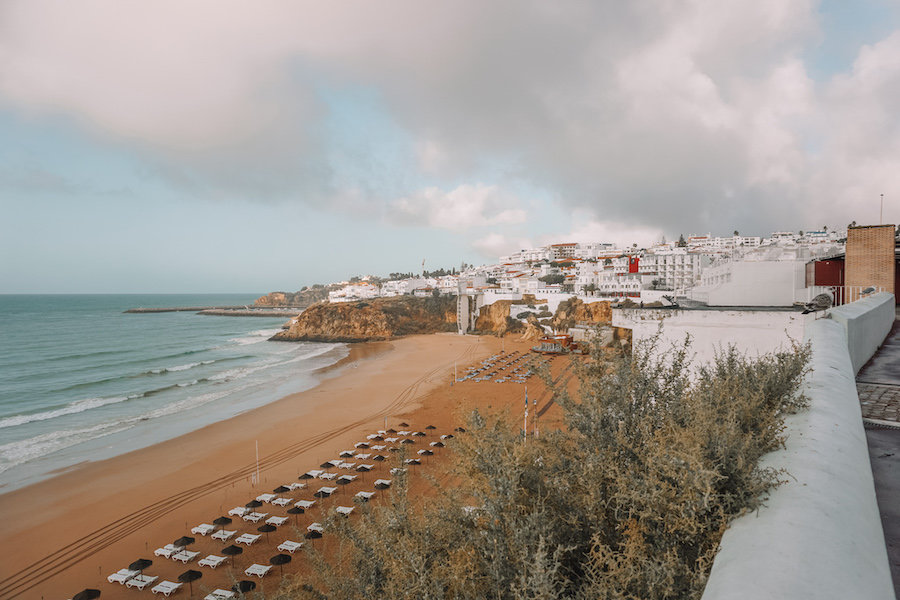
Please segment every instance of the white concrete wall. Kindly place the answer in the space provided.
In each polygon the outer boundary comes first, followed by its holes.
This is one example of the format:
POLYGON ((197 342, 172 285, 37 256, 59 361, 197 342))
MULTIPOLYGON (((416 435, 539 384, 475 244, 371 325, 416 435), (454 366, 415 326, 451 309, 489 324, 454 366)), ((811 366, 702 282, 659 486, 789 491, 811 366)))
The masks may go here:
MULTIPOLYGON (((844 323, 831 319, 819 319, 807 324, 806 338, 812 345, 812 371, 805 384, 805 392, 811 399, 810 409, 786 418, 786 448, 763 457, 763 466, 787 470, 787 483, 773 490, 763 509, 735 520, 724 534, 702 600, 742 600, 746 598, 840 600, 855 598, 890 600, 895 599, 855 384, 855 373, 848 350, 848 332, 869 321, 860 312, 844 323)), ((872 301, 870 310, 879 310, 880 302, 872 301)))
POLYGON ((829 310, 830 318, 841 324, 847 336, 849 353, 854 373, 858 373, 883 342, 892 327, 895 316, 895 303, 894 294, 883 292, 863 298, 864 299, 829 310))
POLYGON ((740 353, 752 356, 789 349, 793 340, 799 342, 803 339, 804 323, 812 317, 793 311, 692 310, 666 309, 613 309, 613 326, 632 329, 634 343, 647 340, 658 334, 657 350, 664 352, 673 346, 680 346, 687 335, 691 336, 691 349, 697 365, 712 362, 717 352, 733 345, 740 353), (662 330, 658 328, 664 323, 662 330))

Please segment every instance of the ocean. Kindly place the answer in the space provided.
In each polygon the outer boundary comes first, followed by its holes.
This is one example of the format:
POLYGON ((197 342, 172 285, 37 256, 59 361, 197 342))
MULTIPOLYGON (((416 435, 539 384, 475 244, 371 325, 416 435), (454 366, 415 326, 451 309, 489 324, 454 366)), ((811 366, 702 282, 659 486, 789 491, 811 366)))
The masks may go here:
POLYGON ((0 494, 34 482, 82 462, 102 459, 160 442, 309 388, 317 382, 315 371, 338 361, 350 352, 345 344, 268 342, 288 318, 204 316, 189 312, 123 314, 129 307, 240 306, 253 303, 253 295, 210 295, 0 295, 0 494))

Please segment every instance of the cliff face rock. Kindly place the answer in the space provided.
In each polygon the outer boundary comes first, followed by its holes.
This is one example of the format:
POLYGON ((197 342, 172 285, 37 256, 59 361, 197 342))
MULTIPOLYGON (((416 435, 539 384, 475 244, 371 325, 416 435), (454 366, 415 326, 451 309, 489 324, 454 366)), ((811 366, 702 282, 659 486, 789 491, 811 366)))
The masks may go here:
POLYGON ((537 317, 533 315, 530 315, 526 318, 526 322, 521 339, 523 340, 534 341, 540 340, 545 334, 544 328, 540 325, 537 317))
POLYGON ((369 301, 342 303, 318 303, 309 307, 291 323, 289 328, 273 336, 272 340, 294 341, 353 342, 383 340, 405 335, 431 333, 456 330, 456 297, 416 298, 409 295, 389 298, 379 298, 369 301))
POLYGON ((611 323, 612 317, 610 302, 602 301, 587 304, 575 297, 560 303, 551 323, 557 331, 566 331, 578 322, 611 323))
POLYGON ((479 309, 479 315, 476 320, 475 325, 475 331, 502 335, 506 332, 507 326, 507 319, 510 314, 511 300, 499 300, 491 304, 483 306, 479 309))
POLYGON ((258 307, 291 307, 304 308, 313 304, 328 299, 328 287, 319 287, 307 288, 297 292, 272 292, 257 299, 254 304, 258 307))

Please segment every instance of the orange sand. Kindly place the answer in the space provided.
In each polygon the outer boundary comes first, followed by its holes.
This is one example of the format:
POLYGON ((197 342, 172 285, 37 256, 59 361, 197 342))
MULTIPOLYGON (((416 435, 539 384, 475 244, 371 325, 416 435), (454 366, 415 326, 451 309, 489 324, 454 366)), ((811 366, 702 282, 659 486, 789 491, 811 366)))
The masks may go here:
MULTIPOLYGON (((371 490, 374 479, 388 478, 389 460, 378 464, 377 469, 342 489, 331 499, 318 501, 321 508, 297 517, 298 532, 292 522, 250 547, 235 559, 238 569, 230 570, 230 560, 215 570, 197 566, 196 561, 186 565, 153 555, 154 549, 190 533, 190 528, 218 517, 281 484, 297 481, 297 476, 348 449, 374 431, 408 422, 411 430, 423 430, 428 423, 438 427, 411 447, 411 454, 460 424, 473 406, 500 408, 507 406, 521 417, 523 388, 520 384, 487 382, 450 384, 455 363, 460 371, 502 348, 526 352, 529 344, 494 338, 441 334, 354 346, 350 357, 315 388, 158 445, 99 462, 80 465, 45 482, 0 495, 0 536, 5 554, 0 564, 0 598, 67 598, 87 587, 98 588, 106 598, 153 597, 147 587, 143 592, 108 583, 105 577, 141 557, 155 561, 145 572, 175 582, 178 574, 188 569, 200 570, 204 577, 193 585, 195 598, 217 587, 230 588, 233 578, 245 579, 241 571, 253 562, 266 564, 283 539, 301 540, 307 524, 324 516, 320 509, 333 505, 353 505, 352 497, 357 491, 371 490), (259 445, 260 482, 253 486, 256 441, 259 445)), ((197 542, 188 549, 200 551, 200 558, 220 551, 226 544, 196 534, 197 542)), ((412 474, 437 471, 448 449, 440 449, 412 474)), ((284 494, 295 499, 312 499, 313 491, 328 482, 313 480, 309 489, 284 494)), ((236 519, 228 528, 255 534, 257 525, 236 519)), ((277 567, 258 584, 275 589, 280 580, 277 567)), ((303 553, 298 551, 284 573, 303 570, 303 553)), ((546 390, 535 377, 528 381, 529 395, 539 396, 546 390)), ((260 511, 284 516, 285 508, 266 505, 260 511)), ((186 585, 175 597, 188 597, 186 585)))

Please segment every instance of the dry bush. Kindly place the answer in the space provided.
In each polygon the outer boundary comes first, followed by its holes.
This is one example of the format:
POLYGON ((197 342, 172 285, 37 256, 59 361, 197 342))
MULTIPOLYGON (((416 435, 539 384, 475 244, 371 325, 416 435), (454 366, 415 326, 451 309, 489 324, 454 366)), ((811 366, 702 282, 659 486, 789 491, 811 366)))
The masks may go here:
POLYGON ((310 550, 317 580, 285 586, 274 598, 361 598, 632 599, 699 598, 722 534, 731 518, 760 506, 767 490, 778 483, 778 473, 758 467, 759 457, 782 444, 783 416, 806 406, 799 388, 808 363, 809 347, 749 360, 730 349, 690 378, 688 343, 667 353, 655 353, 652 345, 636 346, 632 356, 596 352, 576 367, 581 382, 576 399, 557 389, 555 398, 565 412, 566 428, 523 441, 521 430, 505 415, 471 414, 468 434, 454 439, 454 469, 466 487, 440 491, 433 499, 412 501, 400 477, 386 504, 365 506, 356 520, 330 518, 326 526, 337 539, 327 557, 310 550))

